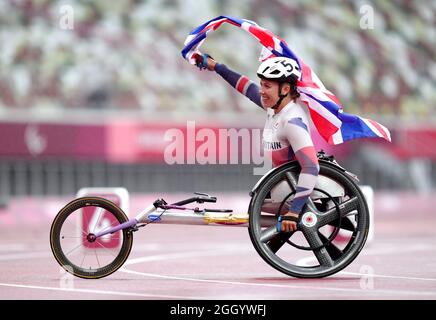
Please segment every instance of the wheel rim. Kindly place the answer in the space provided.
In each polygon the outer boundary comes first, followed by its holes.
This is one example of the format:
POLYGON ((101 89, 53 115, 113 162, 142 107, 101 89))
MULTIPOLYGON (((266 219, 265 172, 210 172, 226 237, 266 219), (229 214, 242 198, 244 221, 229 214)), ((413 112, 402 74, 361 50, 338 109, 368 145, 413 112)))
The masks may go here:
POLYGON ((51 241, 52 251, 59 264, 68 272, 83 278, 100 278, 109 275, 118 269, 124 262, 130 252, 132 241, 132 236, 129 230, 122 230, 110 235, 104 236, 94 240, 92 235, 118 224, 127 221, 127 217, 120 211, 113 207, 110 202, 104 199, 88 198, 74 201, 63 208, 53 222, 51 233, 51 241))

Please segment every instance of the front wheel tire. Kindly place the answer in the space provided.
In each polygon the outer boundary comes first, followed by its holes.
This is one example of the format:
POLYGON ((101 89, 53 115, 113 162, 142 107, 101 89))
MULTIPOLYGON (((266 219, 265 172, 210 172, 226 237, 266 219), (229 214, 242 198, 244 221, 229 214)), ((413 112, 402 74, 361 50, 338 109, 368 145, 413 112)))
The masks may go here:
POLYGON ((121 230, 115 233, 103 236, 94 241, 90 235, 128 221, 126 214, 117 206, 113 203, 103 198, 95 197, 82 197, 72 201, 59 211, 52 224, 50 232, 50 243, 52 252, 56 260, 64 270, 80 278, 92 279, 96 279, 108 276, 120 268, 129 256, 133 242, 133 235, 130 229, 121 230))

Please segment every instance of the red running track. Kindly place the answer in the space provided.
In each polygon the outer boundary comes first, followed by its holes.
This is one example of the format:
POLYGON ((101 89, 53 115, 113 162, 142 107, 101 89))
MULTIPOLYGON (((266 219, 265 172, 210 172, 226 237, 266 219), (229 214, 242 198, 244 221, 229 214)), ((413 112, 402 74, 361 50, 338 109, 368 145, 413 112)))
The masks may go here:
MULTIPOLYGON (((126 264, 114 274, 100 280, 86 280, 72 277, 61 269, 52 256, 49 243, 49 232, 52 216, 69 199, 37 199, 41 212, 29 211, 33 206, 20 199, 11 203, 9 209, 0 211, 0 299, 124 299, 169 300, 173 299, 194 300, 263 300, 330 299, 415 299, 436 300, 436 216, 433 212, 435 196, 420 200, 414 195, 386 195, 376 197, 375 232, 374 237, 354 262, 341 272, 324 279, 298 279, 289 277, 277 271, 265 263, 253 248, 246 228, 232 227, 164 225, 150 225, 135 233, 132 252, 126 264), (32 216, 30 224, 27 216, 32 216)), ((144 198, 135 200, 142 205, 144 198)), ((133 205, 132 209, 137 210, 140 205, 133 205)))

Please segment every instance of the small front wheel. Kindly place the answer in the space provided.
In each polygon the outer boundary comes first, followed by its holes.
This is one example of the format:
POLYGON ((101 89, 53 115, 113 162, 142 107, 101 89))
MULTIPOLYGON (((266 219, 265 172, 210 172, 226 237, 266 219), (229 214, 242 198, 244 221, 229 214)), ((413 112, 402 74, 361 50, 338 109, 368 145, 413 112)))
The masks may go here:
POLYGON ((59 211, 52 224, 50 234, 50 244, 54 257, 64 270, 78 277, 90 279, 102 278, 111 274, 120 268, 129 256, 133 241, 132 231, 127 228, 95 239, 93 235, 122 223, 128 221, 126 214, 115 204, 103 198, 95 197, 82 197, 72 201, 59 211))

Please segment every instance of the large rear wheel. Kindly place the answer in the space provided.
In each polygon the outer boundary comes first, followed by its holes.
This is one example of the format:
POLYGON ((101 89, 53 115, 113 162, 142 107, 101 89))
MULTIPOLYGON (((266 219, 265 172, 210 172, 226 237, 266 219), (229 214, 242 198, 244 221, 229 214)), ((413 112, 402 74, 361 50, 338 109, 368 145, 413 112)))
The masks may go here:
POLYGON ((287 211, 295 194, 297 177, 301 167, 296 162, 279 170, 259 186, 252 199, 249 210, 249 232, 252 243, 259 254, 267 263, 276 269, 288 275, 303 278, 316 278, 328 276, 338 272, 347 266, 356 258, 366 242, 369 226, 369 213, 364 195, 353 178, 336 166, 324 161, 320 161, 320 170, 316 186, 301 214, 297 231, 291 233, 277 232, 277 217, 287 211))

